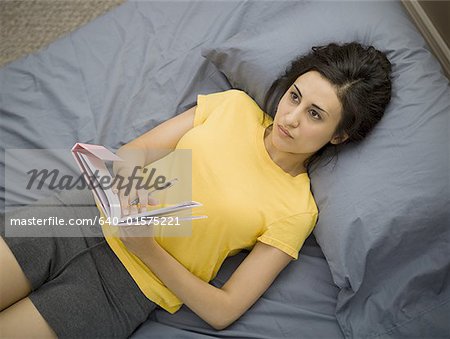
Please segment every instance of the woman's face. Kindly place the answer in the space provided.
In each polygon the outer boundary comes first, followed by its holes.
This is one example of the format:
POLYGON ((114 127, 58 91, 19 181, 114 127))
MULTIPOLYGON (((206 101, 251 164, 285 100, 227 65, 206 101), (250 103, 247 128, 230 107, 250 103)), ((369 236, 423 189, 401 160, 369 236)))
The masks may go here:
POLYGON ((335 144, 341 142, 333 134, 341 118, 341 113, 342 107, 334 88, 321 74, 315 71, 310 71, 297 78, 294 83, 283 96, 280 100, 274 120, 272 131, 272 143, 279 151, 300 154, 313 154, 330 141, 335 144), (283 133, 283 128, 288 134, 283 133))

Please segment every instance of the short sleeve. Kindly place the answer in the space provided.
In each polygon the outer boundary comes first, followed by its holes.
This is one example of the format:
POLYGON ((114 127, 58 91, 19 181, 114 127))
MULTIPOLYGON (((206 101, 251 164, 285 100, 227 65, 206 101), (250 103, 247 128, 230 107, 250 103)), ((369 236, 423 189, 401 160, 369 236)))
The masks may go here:
POLYGON ((294 260, 298 260, 298 254, 304 242, 316 225, 317 219, 317 213, 302 213, 295 215, 280 219, 269 225, 264 233, 256 239, 259 241, 277 248, 291 256, 294 260))
POLYGON ((214 111, 218 110, 228 103, 230 99, 231 100, 235 100, 241 91, 235 90, 230 90, 204 95, 197 95, 197 106, 195 111, 194 122, 194 127, 203 124, 214 111))

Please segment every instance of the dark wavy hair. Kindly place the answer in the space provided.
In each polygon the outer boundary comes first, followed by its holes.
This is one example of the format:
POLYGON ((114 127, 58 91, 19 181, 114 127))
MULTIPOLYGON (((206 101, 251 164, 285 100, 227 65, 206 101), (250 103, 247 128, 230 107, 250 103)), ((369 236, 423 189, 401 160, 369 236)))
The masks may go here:
POLYGON ((365 46, 355 42, 351 42, 340 45, 334 42, 324 46, 314 46, 308 54, 299 57, 292 62, 278 79, 274 81, 265 97, 263 110, 274 119, 280 99, 298 77, 309 71, 317 71, 334 86, 343 109, 341 119, 334 132, 342 139, 346 132, 348 139, 337 145, 329 143, 325 145, 303 163, 309 174, 314 164, 318 162, 328 154, 332 154, 327 164, 336 156, 337 159, 341 147, 347 143, 358 142, 365 138, 383 116, 385 109, 391 98, 391 65, 385 54, 371 46, 365 46))

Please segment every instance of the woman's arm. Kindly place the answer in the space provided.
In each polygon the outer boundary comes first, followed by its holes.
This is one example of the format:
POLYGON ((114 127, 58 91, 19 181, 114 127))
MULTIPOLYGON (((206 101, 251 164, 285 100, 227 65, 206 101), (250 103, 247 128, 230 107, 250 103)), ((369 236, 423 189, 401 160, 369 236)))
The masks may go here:
POLYGON ((132 238, 128 236, 122 239, 127 247, 139 257, 165 285, 195 313, 215 329, 221 330, 229 326, 250 308, 269 287, 278 275, 293 258, 276 248, 258 241, 252 250, 224 285, 219 289, 200 279, 189 271, 166 251, 152 238, 132 238))
MULTIPOLYGON (((127 180, 132 174, 140 176, 143 167, 162 158, 174 150, 179 141, 189 130, 193 128, 196 105, 190 109, 164 122, 118 149, 119 150, 115 153, 125 161, 114 162, 113 167, 114 174, 127 180), (137 169, 136 173, 133 169, 137 169)), ((146 210, 148 201, 148 196, 144 190, 137 191, 134 189, 125 195, 126 189, 121 189, 117 186, 120 181, 116 181, 116 186, 115 188, 118 192, 123 214, 128 216, 129 210, 129 202, 136 197, 139 197, 141 207, 140 211, 135 204, 131 209, 131 214, 135 214, 146 210)), ((126 186, 128 181, 124 182, 126 186)))
POLYGON ((173 150, 183 135, 193 128, 196 105, 190 109, 164 122, 119 148, 116 153, 126 161, 122 162, 114 162, 114 168, 115 174, 122 166, 129 166, 130 164, 144 166, 162 158, 173 150), (155 153, 154 150, 160 150, 162 153, 155 153), (135 152, 137 150, 140 152, 135 152))

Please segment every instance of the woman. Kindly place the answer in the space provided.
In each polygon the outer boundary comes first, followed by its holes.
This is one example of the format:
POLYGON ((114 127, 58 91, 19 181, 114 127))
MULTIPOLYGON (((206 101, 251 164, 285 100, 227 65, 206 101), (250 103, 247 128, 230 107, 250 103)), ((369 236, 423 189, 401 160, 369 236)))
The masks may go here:
MULTIPOLYGON (((0 291, 1 302, 0 325, 5 335, 78 336, 128 336, 158 305, 173 314, 183 303, 217 330, 224 329, 235 321, 259 298, 291 260, 297 259, 299 250, 317 222, 317 208, 310 190, 309 173, 326 152, 344 144, 362 140, 382 117, 391 95, 390 64, 385 56, 374 48, 350 43, 313 47, 310 53, 295 60, 280 79, 274 82, 266 97, 264 113, 247 94, 234 90, 198 97, 197 106, 165 122, 119 149, 118 154, 127 161, 114 164, 115 173, 126 178, 135 167, 151 163, 174 149, 193 148, 192 197, 204 204, 202 212, 209 218, 192 221, 192 235, 187 237, 137 237, 133 229, 124 228, 120 237, 92 238, 44 238, 40 239, 6 238, 0 242, 2 274, 5 278, 0 291), (225 284, 219 289, 207 283, 215 276, 225 258, 243 249, 251 249, 250 253, 225 284), (152 156, 150 151, 156 148, 169 150, 152 156), (138 156, 134 149, 145 150, 138 156)), ((150 202, 146 191, 139 190, 126 194, 125 190, 118 190, 124 214, 137 212, 150 202)))

